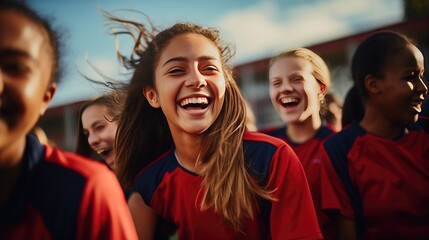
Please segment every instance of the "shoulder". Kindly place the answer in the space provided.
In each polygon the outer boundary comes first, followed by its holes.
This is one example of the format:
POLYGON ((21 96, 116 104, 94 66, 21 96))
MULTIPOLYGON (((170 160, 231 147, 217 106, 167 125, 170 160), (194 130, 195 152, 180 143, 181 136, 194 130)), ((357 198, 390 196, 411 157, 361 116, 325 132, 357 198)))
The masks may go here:
POLYGON ((70 152, 63 151, 59 149, 46 146, 45 159, 44 163, 39 172, 43 174, 42 180, 45 187, 64 195, 73 192, 75 196, 79 196, 86 201, 93 201, 94 198, 106 198, 112 194, 122 193, 119 195, 125 199, 123 191, 115 174, 106 165, 70 152))
POLYGON ((160 176, 159 172, 160 173, 164 173, 171 172, 176 168, 178 167, 178 164, 174 161, 173 160, 173 155, 174 153, 172 148, 157 158, 145 167, 141 169, 135 178, 136 182, 138 179, 147 178, 153 178, 147 176, 152 175, 150 176, 155 175, 160 176))
POLYGON ((253 145, 256 147, 271 146, 278 147, 282 146, 287 145, 284 141, 276 137, 274 137, 265 133, 261 132, 246 132, 243 137, 243 143, 246 145, 253 145))
POLYGON ((160 183, 164 180, 164 177, 168 175, 176 169, 179 168, 179 164, 177 162, 174 157, 174 153, 172 149, 163 154, 147 166, 142 169, 136 176, 134 180, 134 186, 137 192, 142 196, 146 203, 146 204, 150 205, 150 199, 160 183))
POLYGON ((75 236, 77 227, 82 225, 78 224, 82 216, 88 216, 97 211, 91 209, 103 208, 103 213, 120 206, 111 204, 107 207, 109 201, 121 199, 125 202, 121 188, 114 173, 103 164, 87 158, 55 148, 41 145, 37 141, 30 140, 28 145, 29 159, 38 158, 40 160, 28 160, 30 172, 25 178, 29 181, 29 191, 32 203, 43 217, 46 224, 53 232, 54 238, 62 238, 65 236, 75 236), (37 149, 43 149, 43 152, 35 151, 37 149), (39 157, 36 157, 36 152, 38 152, 39 157), (62 218, 62 222, 57 220, 62 218))
POLYGON ((258 132, 266 134, 271 136, 280 137, 285 137, 286 126, 276 126, 274 127, 270 127, 259 129, 258 132))
POLYGON ((325 125, 322 125, 320 129, 318 131, 315 137, 315 138, 320 139, 324 139, 334 134, 335 132, 330 128, 325 125))
POLYGON ((337 133, 334 133, 327 137, 324 143, 324 147, 327 148, 344 147, 348 148, 351 147, 357 138, 366 134, 366 131, 357 124, 351 124, 341 131, 337 133))
POLYGON ((278 138, 267 135, 262 133, 254 132, 246 132, 243 137, 243 147, 245 158, 246 164, 252 176, 258 180, 262 179, 262 183, 266 178, 268 173, 272 166, 277 164, 278 161, 282 161, 286 163, 292 159, 297 158, 295 154, 288 144, 284 141, 278 138))
POLYGON ((64 151, 50 146, 46 146, 45 154, 44 159, 46 164, 50 164, 52 168, 56 168, 60 170, 72 172, 86 179, 94 178, 100 175, 108 175, 109 177, 114 176, 113 172, 105 165, 101 163, 73 153, 64 151))

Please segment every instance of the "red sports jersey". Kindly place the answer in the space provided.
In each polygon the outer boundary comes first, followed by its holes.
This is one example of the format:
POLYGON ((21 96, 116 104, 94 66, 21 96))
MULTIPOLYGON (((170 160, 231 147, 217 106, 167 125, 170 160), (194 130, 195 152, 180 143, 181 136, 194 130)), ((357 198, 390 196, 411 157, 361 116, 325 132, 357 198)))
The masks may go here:
POLYGON ((114 174, 103 164, 47 146, 42 146, 34 136, 28 135, 26 143, 26 147, 22 163, 22 169, 21 174, 8 200, 0 209, 0 239, 137 239, 135 228, 121 188, 114 174))
POLYGON ((140 172, 135 181, 135 187, 147 204, 153 208, 159 215, 174 222, 178 227, 179 239, 270 239, 322 239, 306 178, 299 160, 287 144, 280 140, 260 133, 246 133, 243 142, 246 162, 250 173, 255 180, 262 185, 268 184, 268 189, 276 189, 273 196, 280 200, 272 202, 260 199, 258 201, 259 211, 253 219, 244 219, 242 225, 242 232, 236 232, 224 222, 221 216, 215 214, 211 208, 201 212, 200 208, 202 193, 202 177, 181 167, 175 157, 174 151, 172 149, 140 172))
POLYGON ((321 204, 321 194, 320 177, 321 163, 318 150, 322 143, 322 141, 334 133, 330 128, 323 126, 317 131, 314 137, 301 144, 295 143, 288 138, 286 134, 286 126, 281 127, 263 129, 259 131, 281 139, 288 143, 297 155, 303 166, 309 185, 313 199, 314 204, 320 227, 325 239, 336 239, 336 226, 335 224, 322 209, 321 204))
POLYGON ((344 216, 355 219, 361 227, 359 233, 365 239, 429 239, 429 135, 423 131, 410 131, 397 139, 384 139, 368 133, 356 123, 328 139, 321 150, 322 156, 322 205, 324 209, 333 209, 338 211, 344 216))

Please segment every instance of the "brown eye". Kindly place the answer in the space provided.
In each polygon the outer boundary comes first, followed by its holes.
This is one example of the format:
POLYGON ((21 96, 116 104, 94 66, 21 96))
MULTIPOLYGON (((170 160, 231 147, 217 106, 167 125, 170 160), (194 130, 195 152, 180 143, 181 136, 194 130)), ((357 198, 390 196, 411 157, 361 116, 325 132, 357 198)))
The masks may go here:
POLYGON ((104 129, 105 125, 97 125, 95 128, 95 130, 99 131, 103 129, 104 129))

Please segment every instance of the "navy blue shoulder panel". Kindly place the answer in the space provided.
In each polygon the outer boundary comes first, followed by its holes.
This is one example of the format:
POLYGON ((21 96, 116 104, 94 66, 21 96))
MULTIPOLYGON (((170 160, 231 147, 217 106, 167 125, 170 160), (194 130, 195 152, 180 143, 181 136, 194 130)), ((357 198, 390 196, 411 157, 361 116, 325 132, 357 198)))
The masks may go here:
POLYGON ((28 205, 32 205, 41 216, 45 225, 54 239, 75 239, 77 228, 77 215, 79 211, 82 198, 82 193, 86 182, 85 178, 73 170, 48 162, 44 160, 45 152, 45 147, 41 145, 37 138, 32 135, 28 135, 26 141, 26 147, 23 158, 21 175, 11 195, 2 212, 0 219, 13 224, 18 224, 27 214, 28 205))
POLYGON ((257 141, 245 140, 243 143, 243 147, 245 158, 246 164, 248 168, 250 174, 262 187, 266 184, 271 163, 272 158, 277 150, 277 147, 267 142, 261 142, 257 141))
POLYGON ((324 143, 324 147, 326 151, 329 156, 333 166, 337 174, 340 178, 350 199, 352 205, 355 211, 356 216, 356 220, 357 226, 361 229, 363 222, 363 212, 361 200, 359 192, 354 184, 352 183, 349 171, 348 164, 347 156, 353 145, 356 139, 361 136, 367 132, 356 123, 352 123, 349 127, 327 139, 324 143))
POLYGON ((27 135, 26 140, 26 145, 22 161, 21 162, 22 164, 20 176, 17 181, 7 201, 1 209, 0 207, 0 224, 17 224, 24 218, 27 213, 27 208, 31 201, 30 190, 34 187, 32 186, 34 173, 33 172, 34 168, 38 166, 42 162, 45 151, 44 147, 42 146, 34 135, 27 135))
POLYGON ((84 177, 76 172, 58 165, 49 163, 41 165, 35 169, 35 175, 39 175, 34 179, 32 191, 33 201, 38 210, 42 213, 45 223, 55 239, 75 239, 75 235, 77 231, 77 219, 81 204, 83 191, 85 187, 86 181, 84 177))
POLYGON ((328 137, 334 133, 331 129, 324 125, 323 124, 317 132, 315 136, 315 138, 320 139, 324 139, 328 137))
POLYGON ((153 194, 158 186, 161 182, 165 174, 173 171, 178 165, 175 159, 173 150, 170 150, 164 154, 150 165, 145 168, 142 172, 139 173, 135 179, 134 186, 136 191, 138 191, 147 205, 150 206, 150 202, 153 194))
MULTIPOLYGON (((54 239, 76 239, 78 215, 80 211, 80 207, 82 200, 82 196, 86 183, 86 179, 78 173, 72 170, 56 164, 44 161, 34 166, 30 190, 31 200, 42 216, 47 227, 50 231, 54 239)), ((32 153, 38 152, 38 149, 43 148, 38 141, 29 144, 32 153)))
POLYGON ((285 138, 286 136, 285 132, 286 132, 286 125, 279 127, 272 127, 259 130, 257 131, 271 136, 272 136, 280 138, 285 138))
MULTIPOLYGON (((265 186, 267 183, 271 162, 273 157, 277 150, 277 147, 267 142, 255 141, 247 140, 243 142, 246 165, 250 175, 257 181, 260 186, 265 186)), ((258 198, 258 203, 261 217, 266 224, 269 229, 270 224, 271 202, 264 199, 258 198)))

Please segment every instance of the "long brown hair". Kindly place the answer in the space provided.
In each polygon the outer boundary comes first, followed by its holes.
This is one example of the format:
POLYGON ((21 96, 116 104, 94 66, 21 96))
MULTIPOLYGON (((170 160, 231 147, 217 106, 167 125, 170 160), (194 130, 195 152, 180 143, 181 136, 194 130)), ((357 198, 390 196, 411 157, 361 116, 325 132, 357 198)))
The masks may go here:
POLYGON ((127 186, 131 186, 134 178, 138 172, 156 158, 173 146, 173 140, 165 117, 161 110, 151 107, 142 93, 143 87, 154 87, 154 70, 162 50, 175 36, 188 33, 200 34, 210 40, 218 47, 221 57, 226 83, 226 88, 224 104, 218 117, 213 124, 203 133, 201 150, 199 162, 203 167, 201 175, 203 179, 203 199, 200 208, 204 209, 213 207, 214 211, 222 216, 235 230, 240 231, 242 217, 254 217, 255 200, 256 196, 272 200, 271 192, 260 186, 252 180, 246 168, 242 143, 243 135, 246 129, 246 105, 243 97, 233 77, 231 68, 226 64, 234 52, 230 45, 224 44, 221 40, 217 30, 190 23, 178 23, 156 34, 155 28, 151 24, 149 29, 141 23, 120 19, 106 13, 107 18, 116 23, 114 27, 122 26, 122 30, 116 33, 134 36, 135 46, 132 56, 127 59, 123 54, 118 54, 127 68, 136 68, 128 87, 128 96, 120 122, 116 141, 117 147, 117 173, 121 182, 127 186), (137 29, 137 33, 130 32, 137 29))
POLYGON ((115 90, 90 100, 82 104, 80 107, 76 124, 77 124, 77 139, 75 152, 81 155, 92 158, 98 158, 98 157, 90 146, 87 137, 84 133, 82 122, 82 115, 85 110, 89 107, 95 105, 99 105, 106 106, 110 117, 104 116, 108 121, 112 122, 118 120, 121 114, 125 98, 126 97, 125 92, 115 90))

